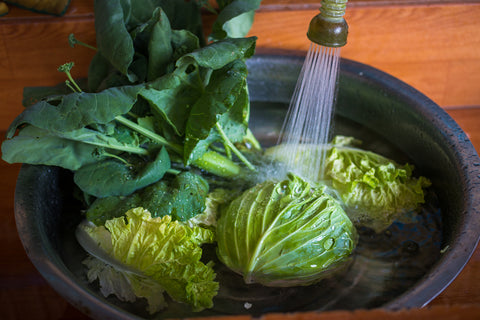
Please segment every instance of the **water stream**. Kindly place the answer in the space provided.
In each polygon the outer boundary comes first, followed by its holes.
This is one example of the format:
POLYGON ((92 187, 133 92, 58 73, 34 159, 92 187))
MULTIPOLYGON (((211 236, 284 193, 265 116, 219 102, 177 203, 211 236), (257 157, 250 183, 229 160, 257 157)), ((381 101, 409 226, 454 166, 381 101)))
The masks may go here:
POLYGON ((302 148, 304 144, 322 145, 329 141, 336 96, 339 70, 340 48, 325 47, 312 42, 309 49, 298 79, 280 135, 278 143, 289 144, 291 148, 285 163, 287 169, 305 177, 312 172, 321 172, 325 156, 324 152, 319 156, 313 148, 302 148), (301 161, 307 165, 302 167, 294 162, 302 149, 302 157, 307 157, 310 161, 301 161))

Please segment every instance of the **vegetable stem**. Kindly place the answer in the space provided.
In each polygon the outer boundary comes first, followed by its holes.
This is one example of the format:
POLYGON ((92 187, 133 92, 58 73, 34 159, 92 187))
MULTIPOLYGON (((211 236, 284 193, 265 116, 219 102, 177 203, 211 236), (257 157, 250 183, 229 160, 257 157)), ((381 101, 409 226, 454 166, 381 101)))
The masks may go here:
POLYGON ((177 175, 181 173, 181 171, 179 170, 170 168, 170 170, 169 168, 166 172, 173 175, 177 175))
POLYGON ((224 156, 214 151, 207 151, 198 159, 193 162, 194 165, 209 172, 222 177, 232 177, 236 176, 240 174, 241 170, 240 166, 224 156))
POLYGON ((103 152, 102 155, 116 159, 123 163, 127 166, 131 166, 131 164, 127 161, 119 156, 107 152, 103 152))
POLYGON ((231 149, 231 150, 250 170, 254 171, 256 170, 255 168, 244 156, 235 146, 226 135, 221 126, 217 121, 216 126, 216 127, 221 136, 224 141, 226 146, 231 149))
POLYGON ((261 150, 262 149, 261 145, 256 138, 250 129, 251 128, 248 128, 246 133, 245 140, 252 145, 254 149, 259 150, 261 150))
POLYGON ((76 88, 73 86, 72 85, 70 81, 68 79, 67 81, 66 79, 65 84, 71 91, 72 89, 72 92, 77 92, 76 88))
POLYGON ((73 33, 71 33, 68 38, 69 42, 69 45, 73 48, 78 44, 90 49, 97 51, 97 48, 94 47, 90 45, 76 39, 73 33))
POLYGON ((122 116, 118 116, 114 119, 122 124, 132 129, 145 136, 162 145, 171 149, 180 155, 184 154, 181 146, 176 144, 171 143, 161 136, 155 133, 122 116))
MULTIPOLYGON (((71 69, 73 68, 74 64, 73 62, 69 62, 62 65, 58 68, 58 71, 63 72, 66 74, 69 81, 69 83, 67 83, 67 85, 72 84, 77 92, 82 92, 82 90, 77 84, 73 78, 70 72, 71 69)), ((70 86, 69 86, 70 88, 72 87, 70 86)))
MULTIPOLYGON (((65 138, 70 140, 82 142, 86 144, 92 145, 103 148, 107 149, 111 149, 125 152, 142 155, 147 155, 149 154, 148 150, 144 149, 144 148, 126 145, 111 144, 107 143, 103 143, 96 141, 92 141, 88 139, 80 140, 76 139, 73 139, 69 137, 65 137, 65 138)), ((111 154, 105 152, 104 156, 111 156, 111 154)))

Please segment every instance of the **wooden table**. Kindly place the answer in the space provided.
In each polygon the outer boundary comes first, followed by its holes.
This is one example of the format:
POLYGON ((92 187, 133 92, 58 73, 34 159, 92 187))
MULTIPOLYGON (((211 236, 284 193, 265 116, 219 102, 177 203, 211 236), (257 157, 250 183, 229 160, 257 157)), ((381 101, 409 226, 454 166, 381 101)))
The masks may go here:
MULTIPOLYGON (((425 1, 414 4, 408 1, 383 2, 352 0, 347 11, 347 20, 350 26, 349 43, 342 50, 342 56, 368 64, 392 74, 423 92, 447 111, 467 133, 476 149, 480 151, 480 31, 480 2, 425 1)), ((73 32, 83 41, 94 44, 92 1, 73 0, 66 15, 59 19, 12 8, 10 14, 0 18, 0 132, 3 137, 7 126, 21 110, 21 93, 24 86, 52 85, 64 80, 62 75, 54 70, 66 61, 75 61, 74 75, 85 76, 92 53, 86 48, 71 49, 66 42, 66 36, 73 32)), ((0 244, 3 250, 0 266, 0 319, 89 319, 70 305, 51 288, 29 261, 17 234, 13 212, 14 189, 20 165, 10 165, 0 160, 0 231, 0 244)), ((480 319, 480 249, 477 248, 469 262, 452 284, 425 308, 392 312, 381 310, 337 311, 318 314, 267 315, 265 319, 405 319, 480 319)), ((250 33, 259 37, 258 52, 305 52, 308 48, 308 40, 304 37, 309 21, 317 12, 317 1, 265 0, 250 33)))

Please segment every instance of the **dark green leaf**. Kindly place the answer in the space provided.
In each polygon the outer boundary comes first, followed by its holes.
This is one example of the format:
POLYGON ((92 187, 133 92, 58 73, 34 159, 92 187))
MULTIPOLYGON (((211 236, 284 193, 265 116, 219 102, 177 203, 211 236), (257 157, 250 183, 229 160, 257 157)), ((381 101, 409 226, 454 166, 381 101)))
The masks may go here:
POLYGON ((243 140, 246 134, 246 131, 248 127, 249 114, 250 108, 247 84, 245 83, 243 87, 238 94, 235 102, 231 109, 227 112, 220 116, 218 121, 223 130, 228 137, 232 142, 239 142, 243 140))
POLYGON ((17 128, 24 124, 30 124, 40 128, 54 132, 65 132, 80 129, 90 124, 97 123, 104 124, 112 121, 117 116, 127 113, 135 103, 140 86, 127 86, 110 88, 99 93, 74 93, 63 96, 57 106, 47 101, 41 101, 34 105, 24 110, 11 124, 7 132, 7 138, 13 137, 17 128))
POLYGON ((166 73, 166 68, 172 57, 173 50, 171 42, 172 32, 168 18, 162 10, 155 10, 154 15, 156 21, 152 29, 149 41, 148 48, 149 57, 148 62, 148 75, 147 79, 151 81, 166 73))
POLYGON ((112 218, 121 216, 128 210, 137 207, 142 207, 150 211, 153 217, 161 217, 169 214, 177 220, 185 221, 202 212, 205 208, 205 200, 209 189, 208 184, 201 176, 188 172, 183 172, 170 181, 163 179, 162 180, 135 192, 127 197, 118 196, 114 196, 103 198, 98 198, 86 212, 87 219, 98 225, 102 225, 107 220, 112 218))
POLYGON ((154 114, 158 116, 160 120, 170 126, 178 136, 184 136, 186 121, 191 107, 199 97, 203 89, 202 84, 198 82, 198 70, 193 72, 180 74, 174 73, 166 75, 151 85, 147 86, 138 93, 148 101, 154 114))
POLYGON ((211 38, 217 40, 223 39, 227 37, 245 37, 252 25, 254 12, 260 7, 261 0, 230 0, 222 2, 219 15, 213 25, 211 38))
POLYGON ((90 62, 88 74, 88 92, 95 92, 99 91, 99 89, 102 83, 109 75, 111 71, 112 67, 108 60, 98 51, 94 56, 90 62))
POLYGON ((153 183, 161 179, 168 169, 170 169, 170 160, 166 150, 163 147, 154 161, 148 162, 141 160, 128 166, 116 159, 110 159, 84 166, 75 172, 74 179, 75 183, 85 192, 96 197, 120 196, 128 195, 135 191, 153 183))
POLYGON ((19 134, 11 139, 6 140, 2 146, 4 160, 11 163, 16 162, 35 164, 53 165, 62 167, 71 170, 75 170, 86 164, 101 160, 104 157, 103 152, 107 151, 113 154, 120 152, 126 152, 134 154, 145 155, 149 152, 139 146, 144 142, 144 138, 137 135, 134 131, 122 126, 117 127, 112 122, 105 125, 94 125, 95 129, 83 128, 76 130, 54 134, 47 130, 28 125, 20 130, 19 134))
POLYGON ((129 69, 134 57, 135 52, 134 48, 133 41, 126 27, 126 20, 124 14, 124 9, 129 1, 111 0, 95 0, 95 16, 100 18, 95 19, 95 27, 97 43, 97 48, 106 59, 132 82, 136 81, 137 77, 129 69))
MULTIPOLYGON (((189 172, 183 172, 175 177, 172 182, 168 184, 167 192, 160 192, 166 188, 157 184, 153 185, 142 192, 145 203, 149 208, 155 208, 151 212, 154 217, 169 215, 178 220, 185 221, 203 211, 205 207, 205 201, 209 188, 208 183, 199 175, 189 172)), ((166 183, 164 180, 162 183, 166 183)))
POLYGON ((186 131, 186 139, 184 149, 184 162, 188 164, 202 156, 210 144, 217 140, 215 132, 215 127, 221 116, 228 112, 235 104, 239 95, 245 87, 247 72, 246 65, 242 60, 237 60, 221 69, 213 72, 210 82, 204 93, 192 108, 187 124, 186 131))
MULTIPOLYGON (((58 137, 66 139, 96 146, 100 148, 116 150, 123 152, 128 152, 134 154, 146 155, 148 151, 140 147, 140 139, 136 133, 127 128, 121 126, 119 127, 114 127, 112 132, 109 136, 101 132, 87 128, 57 134, 58 137)), ((107 128, 107 130, 112 130, 112 128, 107 128)))
POLYGON ((136 192, 126 197, 124 196, 112 196, 104 198, 97 198, 91 205, 86 212, 86 218, 90 221, 97 225, 104 225, 105 221, 115 218, 123 216, 128 210, 141 206, 143 206, 141 196, 136 192))
POLYGON ((174 50, 173 59, 176 60, 182 56, 200 48, 199 38, 188 30, 172 30, 172 46, 174 50))
POLYGON ((23 98, 22 103, 24 107, 29 107, 37 103, 42 100, 49 100, 45 98, 51 97, 56 100, 61 95, 72 93, 71 89, 66 86, 65 82, 63 82, 53 87, 25 87, 23 91, 23 98))
POLYGON ((171 24, 172 29, 177 30, 187 30, 197 36, 200 41, 201 45, 204 45, 204 40, 202 20, 200 7, 197 1, 181 0, 154 0, 154 3, 162 8, 168 17, 171 24))
POLYGON ((97 146, 92 145, 52 135, 48 131, 36 128, 32 126, 25 126, 14 139, 9 139, 3 142, 1 147, 3 160, 9 163, 21 163, 38 164, 58 166, 71 170, 76 170, 85 165, 98 161, 99 159, 96 155, 97 146))
POLYGON ((156 0, 121 0, 124 16, 125 23, 127 30, 131 31, 138 26, 144 23, 150 19, 154 10, 157 6, 159 5, 155 4, 156 0))
POLYGON ((185 55, 178 59, 176 65, 178 69, 178 72, 184 72, 192 63, 202 67, 217 70, 238 59, 245 59, 251 57, 255 51, 256 37, 248 37, 250 38, 228 39, 215 42, 207 46, 193 52, 185 55))
POLYGON ((135 74, 136 77, 139 83, 143 83, 147 80, 148 66, 148 59, 147 57, 140 54, 137 54, 130 67, 130 71, 135 74))

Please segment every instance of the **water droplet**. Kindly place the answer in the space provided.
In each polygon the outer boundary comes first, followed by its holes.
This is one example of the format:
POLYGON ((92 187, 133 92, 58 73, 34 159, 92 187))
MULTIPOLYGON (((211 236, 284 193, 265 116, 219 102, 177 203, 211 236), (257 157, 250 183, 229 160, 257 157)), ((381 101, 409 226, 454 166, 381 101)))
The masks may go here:
POLYGON ((324 241, 323 246, 325 250, 329 250, 333 247, 335 240, 333 238, 329 238, 324 241))

